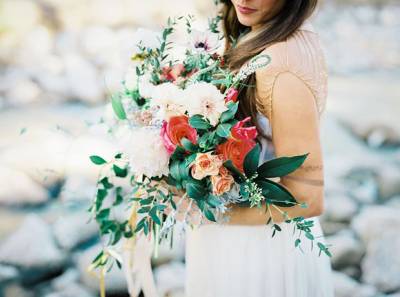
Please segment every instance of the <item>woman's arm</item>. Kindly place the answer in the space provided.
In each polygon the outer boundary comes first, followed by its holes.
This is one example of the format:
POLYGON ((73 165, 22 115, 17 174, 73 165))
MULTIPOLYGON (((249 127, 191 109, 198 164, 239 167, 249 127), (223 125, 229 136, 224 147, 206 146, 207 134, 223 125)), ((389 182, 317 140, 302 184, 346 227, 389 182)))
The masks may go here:
POLYGON ((265 224, 272 215, 273 222, 281 222, 286 220, 280 211, 285 211, 290 218, 302 216, 306 218, 320 215, 323 211, 324 191, 323 183, 324 177, 322 151, 319 132, 319 114, 313 93, 303 81, 291 72, 283 72, 277 76, 273 89, 272 98, 272 119, 270 119, 272 130, 272 136, 276 157, 298 155, 309 153, 309 154, 302 166, 286 177, 281 178, 279 183, 290 191, 299 203, 307 203, 306 209, 299 206, 278 209, 271 205, 266 213, 265 203, 262 208, 249 208, 233 205, 228 214, 230 218, 228 224, 241 225, 256 225, 265 224))

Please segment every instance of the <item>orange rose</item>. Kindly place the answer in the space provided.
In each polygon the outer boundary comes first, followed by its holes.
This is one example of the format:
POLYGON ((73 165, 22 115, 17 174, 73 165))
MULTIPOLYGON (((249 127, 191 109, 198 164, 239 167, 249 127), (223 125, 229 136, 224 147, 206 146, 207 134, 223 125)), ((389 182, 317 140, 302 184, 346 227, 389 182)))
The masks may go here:
POLYGON ((225 175, 221 176, 222 175, 211 176, 211 181, 213 194, 219 196, 227 192, 231 189, 232 185, 234 182, 234 180, 232 176, 228 174, 229 175, 225 175))
POLYGON ((237 169, 238 168, 242 172, 244 172, 243 165, 244 160, 247 153, 257 144, 253 139, 244 140, 229 138, 227 141, 221 144, 217 148, 217 153, 223 155, 223 160, 231 160, 237 169))
POLYGON ((161 135, 164 145, 169 153, 172 154, 176 147, 176 145, 181 145, 181 139, 186 138, 196 145, 197 141, 197 132, 194 128, 190 126, 188 121, 188 117, 184 115, 180 116, 174 116, 170 118, 168 122, 164 122, 161 131, 161 135))
POLYGON ((218 174, 223 162, 220 156, 213 155, 212 156, 210 152, 208 153, 201 153, 197 154, 196 158, 193 164, 191 171, 193 178, 200 180, 207 176, 213 176, 218 175, 218 174))

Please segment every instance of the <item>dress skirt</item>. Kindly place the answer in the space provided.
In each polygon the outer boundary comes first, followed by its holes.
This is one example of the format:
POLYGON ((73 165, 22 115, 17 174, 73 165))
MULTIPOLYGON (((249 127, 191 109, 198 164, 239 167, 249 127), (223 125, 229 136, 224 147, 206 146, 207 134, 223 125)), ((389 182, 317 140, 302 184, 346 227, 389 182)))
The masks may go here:
MULTIPOLYGON (((303 252, 294 244, 299 232, 293 235, 293 224, 281 223, 282 232, 277 232, 272 239, 272 226, 261 225, 257 226, 223 225, 210 224, 187 230, 186 241, 186 271, 185 297, 333 297, 332 271, 329 257, 322 252, 319 257, 319 249, 316 244, 311 248, 311 241, 302 234, 300 238, 303 252)), ((319 242, 325 243, 318 217, 313 217, 314 225, 312 232, 319 242)))

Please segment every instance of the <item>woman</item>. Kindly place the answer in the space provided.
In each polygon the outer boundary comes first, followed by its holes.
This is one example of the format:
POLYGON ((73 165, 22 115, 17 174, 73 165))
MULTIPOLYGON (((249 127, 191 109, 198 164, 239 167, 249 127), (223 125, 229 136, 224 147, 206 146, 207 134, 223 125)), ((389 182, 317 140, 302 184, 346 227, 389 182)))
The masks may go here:
MULTIPOLYGON (((327 92, 327 71, 317 35, 308 19, 317 5, 317 0, 228 0, 224 2, 223 16, 226 41, 226 60, 232 71, 237 71, 250 59, 259 54, 268 54, 272 59, 271 64, 259 70, 247 80, 247 87, 241 91, 239 97, 241 117, 251 116, 257 126, 265 155, 264 160, 274 157, 311 153, 299 169, 278 181, 300 201, 308 204, 307 208, 295 207, 285 209, 291 218, 301 216, 314 220, 313 234, 323 236, 317 216, 323 212, 323 163, 319 132, 319 119, 324 109, 327 92), (237 39, 234 47, 230 41, 237 39)), ((293 227, 283 222, 283 217, 276 208, 267 213, 263 209, 232 206, 228 214, 229 221, 223 225, 209 223, 193 230, 188 230, 186 258, 187 270, 186 297, 333 297, 330 262, 327 256, 318 257, 318 248, 311 249, 309 240, 302 237, 302 252, 294 246, 293 227), (273 222, 280 224, 282 231, 271 238, 271 227, 264 225, 272 215, 273 222)))

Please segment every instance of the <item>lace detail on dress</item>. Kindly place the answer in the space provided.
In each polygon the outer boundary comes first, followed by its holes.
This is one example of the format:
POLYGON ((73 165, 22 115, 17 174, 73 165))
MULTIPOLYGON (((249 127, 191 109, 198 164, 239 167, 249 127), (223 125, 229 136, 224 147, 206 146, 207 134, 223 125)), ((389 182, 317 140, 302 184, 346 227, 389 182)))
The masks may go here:
POLYGON ((261 54, 267 54, 271 56, 272 60, 271 64, 257 72, 256 94, 258 110, 270 119, 272 115, 272 93, 275 82, 279 74, 286 72, 292 73, 304 82, 309 88, 314 96, 320 117, 326 107, 328 73, 324 54, 321 47, 318 33, 314 29, 310 21, 308 19, 294 34, 285 41, 276 43, 265 49, 261 54))

